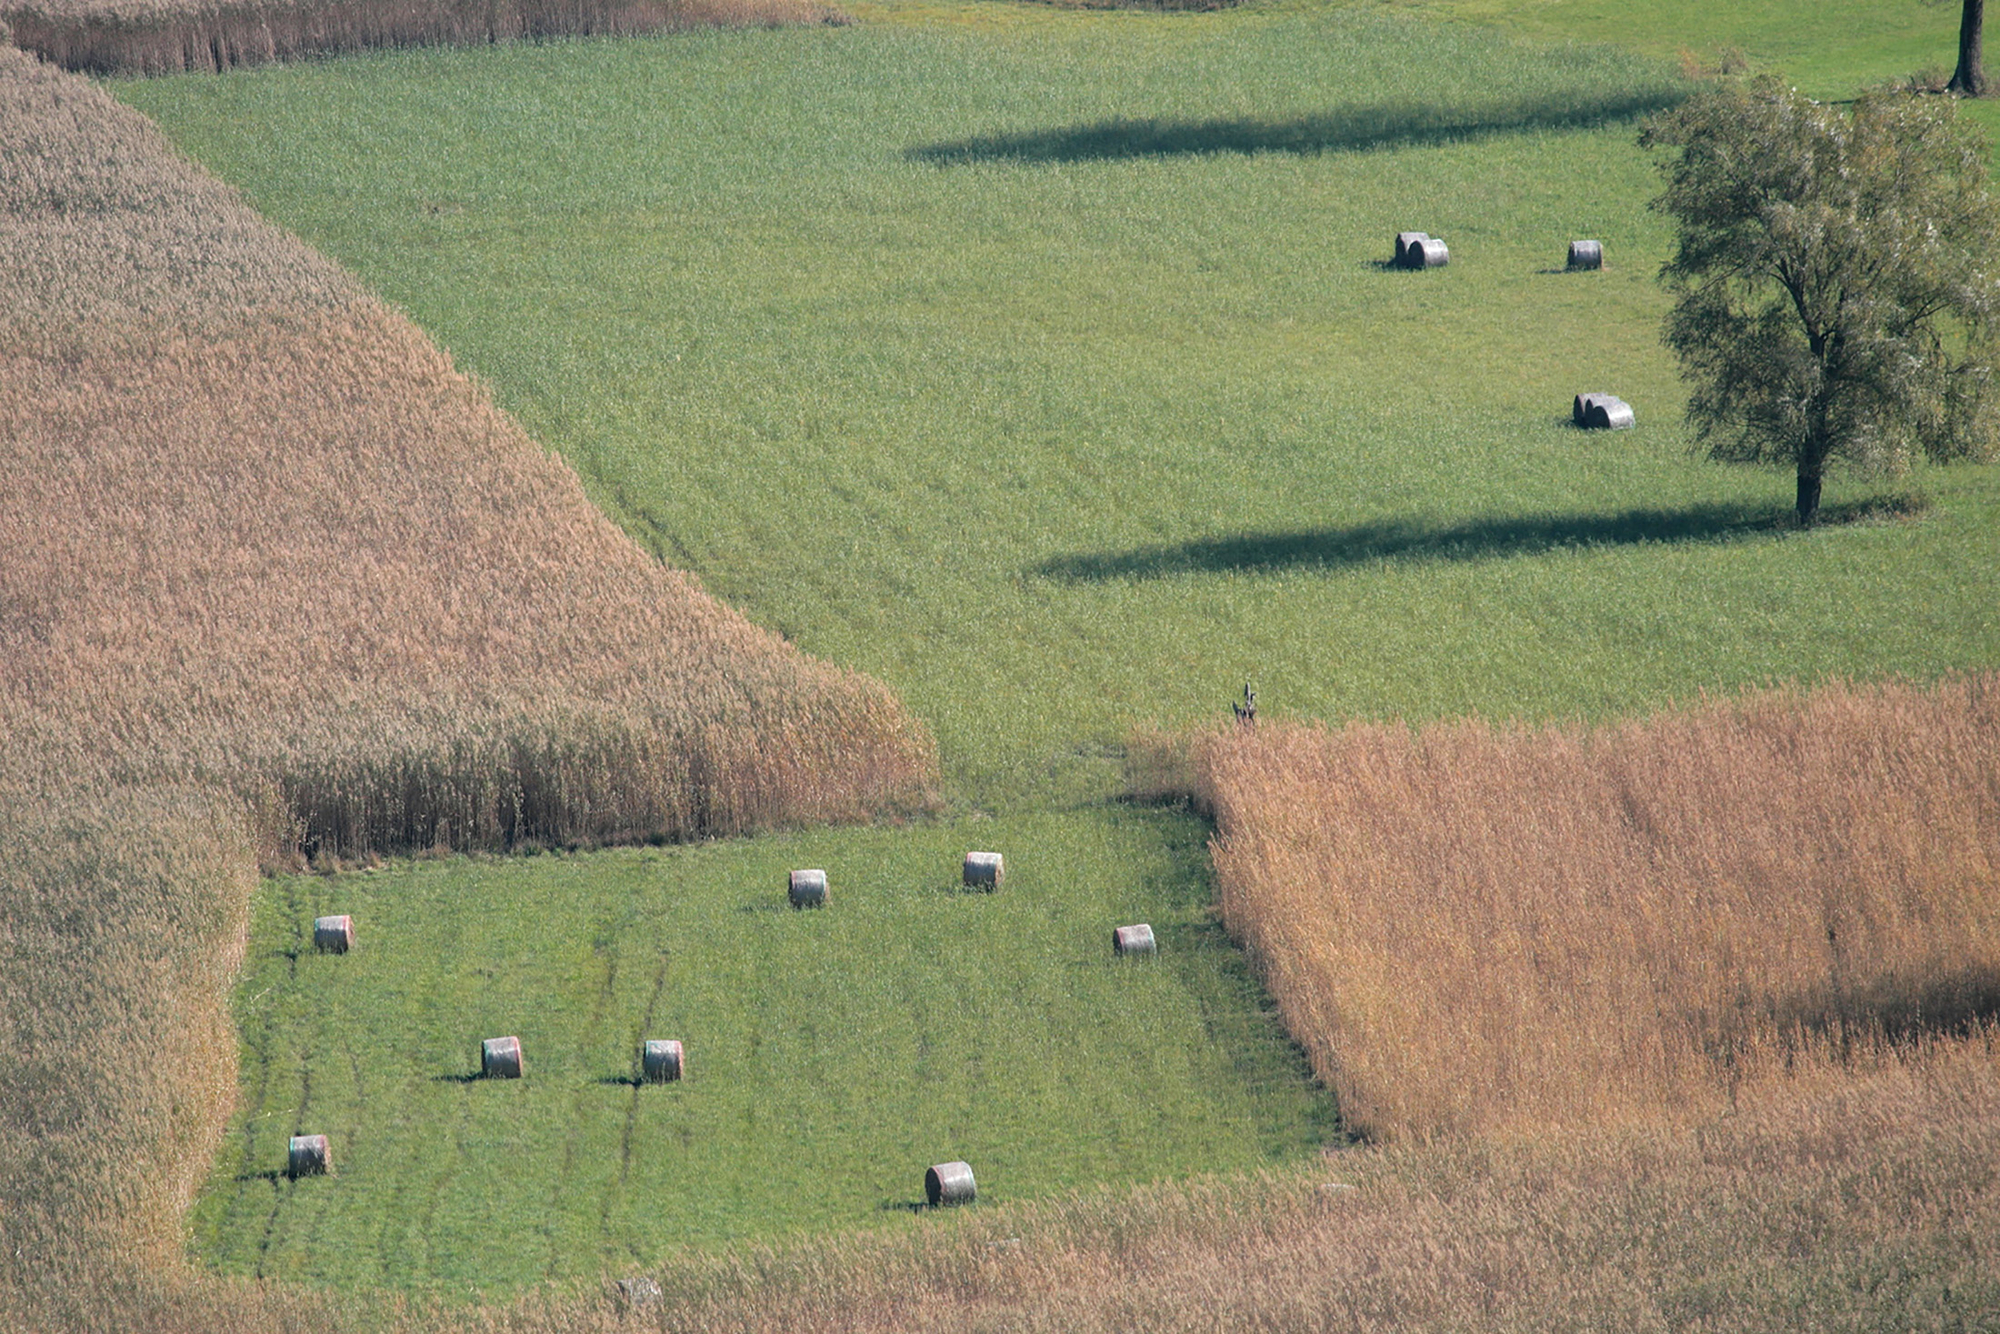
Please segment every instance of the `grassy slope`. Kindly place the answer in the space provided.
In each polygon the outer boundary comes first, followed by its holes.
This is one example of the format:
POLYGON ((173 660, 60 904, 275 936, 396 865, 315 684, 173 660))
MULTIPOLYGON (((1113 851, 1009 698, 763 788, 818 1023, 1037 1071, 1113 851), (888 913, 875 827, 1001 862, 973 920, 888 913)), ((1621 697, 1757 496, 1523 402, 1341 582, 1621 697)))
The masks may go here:
POLYGON ((1247 1168, 1299 1155, 1333 1134, 1330 1103, 1307 1086, 1302 1060, 1259 1001, 1242 959, 1211 919, 1197 827, 1168 815, 1042 816, 910 830, 819 831, 731 844, 486 863, 403 864, 377 874, 269 881, 257 901, 253 952, 237 1002, 245 1034, 245 1111, 196 1220, 196 1241, 226 1269, 366 1285, 497 1286, 648 1265, 678 1245, 908 1219, 928 1164, 962 1157, 975 1164, 984 1200, 1026 1199, 1077 1186, 1247 1168), (339 1178, 292 1183, 277 1176, 294 1126, 333 1136, 339 1178), (638 1042, 671 1035, 687 1044, 689 1078, 676 1086, 632 1087, 638 1042), (521 1083, 468 1083, 483 1036, 520 1035, 529 1073, 521 1083), (1009 883, 994 897, 958 890, 958 858, 971 838, 1008 856, 1009 883), (785 907, 785 871, 804 864, 828 870, 832 907, 806 914, 785 907), (341 958, 310 951, 311 917, 336 910, 357 917, 358 950, 341 958), (1109 926, 1145 916, 1164 949, 1157 960, 1120 961, 1109 952, 1109 926))
MULTIPOLYGON (((1642 207, 1654 184, 1624 119, 1592 129, 1541 123, 1615 110, 1632 89, 1670 90, 1661 68, 1601 50, 1541 53, 1464 28, 1305 8, 1172 18, 983 6, 873 11, 915 25, 383 56, 222 79, 121 88, 265 209, 357 269, 484 375, 537 436, 576 461, 607 508, 656 548, 806 647, 884 676, 935 725, 961 803, 1014 810, 1097 800, 1114 782, 1116 742, 1134 719, 1210 717, 1251 676, 1269 709, 1292 714, 1607 714, 1774 676, 1944 670, 2000 657, 1990 540, 2000 484, 1976 469, 1926 476, 1938 508, 1921 524, 1847 526, 1802 540, 1761 526, 1787 500, 1787 479, 1690 461, 1676 420, 1680 390, 1655 338, 1664 232, 1642 207), (1561 425, 1570 393, 1613 387, 1640 406, 1639 431, 1585 438, 1561 425), (1449 238, 1454 266, 1419 277, 1379 269, 1391 232, 1411 225, 1449 238), (1571 235, 1602 236, 1614 268, 1591 277, 1550 273, 1571 235), (970 138, 1005 136, 1041 161, 981 158, 970 138), (972 151, 941 163, 921 150, 953 142, 972 151)), ((204 1214, 218 1250, 252 1244, 236 1228, 277 1216, 296 1272, 339 1264, 359 1225, 268 1214, 268 1183, 252 1181, 235 1224, 204 1214)), ((1109 853, 1082 848, 1077 877, 1129 902, 1168 904, 1109 853)), ((1185 884, 1199 859, 1190 825, 1163 819, 1136 864, 1164 855, 1185 884)), ((549 1242, 467 1234, 466 1251, 532 1274, 549 1242)), ((909 1190, 901 1157, 855 1174, 843 1211, 909 1190)), ((715 850, 738 885, 776 883, 754 843, 715 850)), ((534 903, 541 881, 494 878, 475 890, 490 911, 534 903)), ((569 1058, 578 1097, 631 1033, 569 1058)), ((379 1125, 416 1162, 435 1126, 414 1115, 379 1125)), ((445 1014, 436 1055, 467 1062, 472 1035, 445 1014)), ((310 1046, 324 1029, 272 1029, 310 1046)), ((282 1082, 258 1106, 291 1108, 282 1082)), ((268 1144, 238 1168, 269 1168, 268 1144)))
POLYGON ((881 27, 389 56, 191 84, 171 81, 123 89, 266 209, 360 271, 485 376, 537 436, 565 452, 627 526, 801 646, 881 675, 933 723, 962 797, 1001 807, 1103 793, 1115 768, 1105 751, 1133 720, 1209 717, 1250 677, 1269 708, 1292 715, 1607 714, 1778 676, 1934 670, 1995 659, 1996 572, 1972 550, 2000 492, 1986 473, 1939 476, 1933 521, 1792 540, 1753 528, 1785 502, 1787 479, 1690 461, 1677 419, 1680 389, 1655 337, 1664 230, 1642 207, 1654 184, 1625 119, 1591 131, 1546 126, 1671 93, 1664 73, 1610 51, 1521 49, 1474 30, 1343 10, 1189 16, 1071 15, 986 29, 881 27), (1570 394, 1612 387, 1639 406, 1632 435, 1588 439, 1563 425, 1570 394), (1410 225, 1450 239, 1454 266, 1418 277, 1376 268, 1394 230, 1410 225), (1575 234, 1604 238, 1614 268, 1590 278, 1548 272, 1575 234), (982 160, 977 141, 1010 135, 1048 161, 982 160), (1147 144, 1101 127, 1122 118, 1170 121, 1147 144), (1277 151, 1182 153, 1219 136, 1277 151), (970 158, 939 164, 924 149, 971 142, 970 158))

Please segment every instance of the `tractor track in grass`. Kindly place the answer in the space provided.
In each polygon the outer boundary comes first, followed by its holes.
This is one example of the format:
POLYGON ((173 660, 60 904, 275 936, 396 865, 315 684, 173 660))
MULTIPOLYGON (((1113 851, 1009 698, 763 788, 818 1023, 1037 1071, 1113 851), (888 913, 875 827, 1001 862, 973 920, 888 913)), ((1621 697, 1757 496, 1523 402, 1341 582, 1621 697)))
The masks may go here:
MULTIPOLYGON (((607 1014, 614 999, 619 966, 618 942, 619 930, 615 925, 603 932, 593 944, 593 953, 603 961, 603 973, 592 1010, 584 1030, 582 1050, 587 1053, 597 1049, 607 1014)), ((578 1143, 586 1133, 590 1117, 591 1101, 596 1093, 595 1081, 585 1081, 575 1095, 560 1168, 556 1174, 550 1201, 551 1218, 561 1217, 563 1200, 571 1194, 578 1143)), ((545 1276, 552 1279, 560 1274, 564 1248, 560 1235, 552 1223, 549 1237, 550 1251, 545 1276)))

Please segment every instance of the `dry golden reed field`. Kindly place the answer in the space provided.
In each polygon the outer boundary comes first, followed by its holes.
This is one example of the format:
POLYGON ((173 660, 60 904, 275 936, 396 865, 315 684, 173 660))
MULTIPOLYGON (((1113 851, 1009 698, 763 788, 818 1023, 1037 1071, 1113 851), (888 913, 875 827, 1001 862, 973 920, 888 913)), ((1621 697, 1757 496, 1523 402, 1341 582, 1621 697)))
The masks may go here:
POLYGON ((668 1257, 659 1302, 628 1310, 611 1292, 557 1288, 482 1307, 215 1277, 187 1259, 182 1222, 234 1100, 236 1040, 226 1007, 259 864, 334 863, 383 851, 682 837, 923 808, 936 770, 929 737, 877 683, 804 658, 642 553, 590 506, 571 472, 524 436, 417 331, 169 150, 152 126, 80 80, 0 48, 0 850, 0 1330, 406 1330, 1760 1330, 2000 1328, 2000 681, 1775 693, 1596 730, 1264 726, 1134 747, 1143 787, 1210 806, 1223 911, 1363 1143, 1272 1174, 984 1208, 942 1227, 668 1257))
POLYGON ((1155 746, 1156 787, 1176 769, 1218 820, 1213 850, 1225 922, 1259 959, 1289 1025, 1339 1099, 1349 1129, 1378 1140, 1472 1135, 1518 1137, 1566 1127, 1701 1126, 1733 1112, 1747 1084, 1812 1081, 1830 1073, 1950 1059, 1955 1045, 1988 1060, 2000 988, 2000 676, 1982 675, 1926 689, 1897 684, 1772 692, 1597 729, 1502 730, 1483 724, 1256 727, 1155 746))
POLYGON ((405 0, 0 0, 0 46, 10 42, 69 69, 97 74, 214 71, 277 60, 378 47, 487 43, 523 38, 631 34, 714 26, 766 26, 846 22, 840 10, 816 0, 428 0, 422 4, 405 0))

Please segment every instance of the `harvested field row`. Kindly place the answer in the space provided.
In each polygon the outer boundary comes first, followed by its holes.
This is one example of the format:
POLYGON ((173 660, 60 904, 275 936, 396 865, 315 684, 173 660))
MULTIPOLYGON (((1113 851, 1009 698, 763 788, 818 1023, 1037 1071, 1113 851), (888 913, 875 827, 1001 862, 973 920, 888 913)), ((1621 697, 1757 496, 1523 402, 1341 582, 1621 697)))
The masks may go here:
POLYGON ((1547 1127, 1706 1122, 1731 1110, 1747 1082, 1844 1066, 1855 1051, 1977 1029, 2000 1011, 2000 679, 1987 673, 1926 690, 1895 684, 1765 694, 1596 730, 1500 730, 1474 721, 1429 728, 1258 726, 1194 743, 1195 791, 1217 814, 1215 857, 1226 923, 1261 961, 1288 1025, 1339 1097, 1349 1127, 1378 1138, 1530 1133, 1547 1127))
POLYGON ((817 0, 505 0, 504 4, 443 0, 414 5, 397 0, 256 0, 249 3, 217 3, 213 0, 30 0, 0 7, 0 36, 69 70, 106 75, 217 72, 235 67, 370 48, 489 43, 522 39, 652 33, 703 27, 758 27, 845 22, 838 10, 817 0))

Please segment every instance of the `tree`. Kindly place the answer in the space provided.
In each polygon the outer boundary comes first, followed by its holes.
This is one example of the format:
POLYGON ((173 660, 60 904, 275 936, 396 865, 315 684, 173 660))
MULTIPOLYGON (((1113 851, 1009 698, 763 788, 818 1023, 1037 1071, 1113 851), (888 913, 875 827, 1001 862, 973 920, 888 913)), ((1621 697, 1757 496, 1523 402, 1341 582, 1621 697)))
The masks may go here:
POLYGON ((1763 79, 1749 85, 1711 89, 1646 123, 1640 143, 1679 152, 1661 165, 1667 188, 1652 204, 1678 225, 1677 249, 1660 276, 1675 298, 1663 333, 1692 389, 1687 412, 1700 446, 1716 459, 1796 466, 1798 522, 1814 523, 1827 464, 1836 458, 1864 469, 1902 470, 1916 452, 1934 460, 1992 456, 2000 439, 2000 205, 1987 190, 1983 146, 1975 129, 1957 120, 1955 100, 1886 93, 1866 95, 1845 112, 1763 79))
POLYGON ((1946 87, 1948 91, 1972 97, 1982 97, 1988 88, 1983 68, 1982 39, 1984 0, 1963 0, 1961 19, 1958 62, 1952 78, 1946 87))

